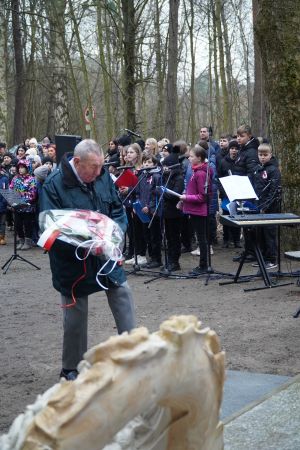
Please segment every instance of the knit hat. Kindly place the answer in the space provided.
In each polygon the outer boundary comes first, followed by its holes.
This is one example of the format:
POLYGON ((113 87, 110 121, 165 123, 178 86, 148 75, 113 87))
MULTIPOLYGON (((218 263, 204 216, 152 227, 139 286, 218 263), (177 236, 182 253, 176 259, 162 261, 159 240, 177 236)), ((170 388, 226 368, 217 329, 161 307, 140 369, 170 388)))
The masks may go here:
POLYGON ((44 157, 42 160, 42 164, 47 164, 45 163, 49 162, 53 165, 54 162, 52 158, 47 156, 48 157, 44 157))
POLYGON ((123 145, 123 147, 131 144, 131 137, 127 135, 123 135, 119 138, 118 137, 118 142, 122 147, 123 145))
POLYGON ((17 166, 17 167, 22 166, 24 166, 28 168, 29 166, 29 161, 24 159, 22 159, 18 161, 17 166))
POLYGON ((231 140, 229 143, 228 150, 231 148, 235 148, 239 149, 239 145, 237 140, 231 140))
POLYGON ((9 152, 7 152, 3 154, 3 157, 7 156, 11 158, 12 159, 15 157, 9 152))
POLYGON ((170 155, 173 151, 173 145, 169 143, 170 144, 167 144, 163 145, 162 149, 167 150, 167 151, 170 155))
POLYGON ((29 171, 29 161, 28 161, 24 159, 20 160, 17 164, 17 173, 19 173, 19 170, 21 166, 25 167, 28 173, 29 171))
POLYGON ((142 139, 140 139, 135 142, 137 143, 140 145, 142 152, 145 148, 145 141, 142 139))
POLYGON ((37 155, 37 151, 36 148, 30 148, 26 151, 25 155, 37 155))
POLYGON ((33 160, 36 163, 41 164, 41 159, 39 155, 27 155, 26 159, 32 162, 33 160))
POLYGON ((49 167, 45 165, 39 167, 34 170, 34 175, 36 176, 37 180, 41 182, 45 181, 45 180, 50 172, 49 171, 49 167))
POLYGON ((172 153, 166 157, 163 161, 163 166, 168 166, 168 167, 178 163, 179 162, 178 158, 178 154, 172 153))
POLYGON ((180 153, 180 145, 176 145, 172 146, 172 152, 178 154, 180 153))
POLYGON ((49 145, 51 143, 49 138, 46 136, 42 139, 42 145, 49 145))

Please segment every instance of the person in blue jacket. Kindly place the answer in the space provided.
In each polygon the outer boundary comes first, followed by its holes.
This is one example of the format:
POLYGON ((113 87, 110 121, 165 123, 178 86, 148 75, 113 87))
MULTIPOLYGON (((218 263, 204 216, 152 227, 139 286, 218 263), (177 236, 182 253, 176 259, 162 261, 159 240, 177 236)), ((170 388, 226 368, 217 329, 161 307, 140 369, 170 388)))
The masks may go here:
MULTIPOLYGON (((115 221, 125 233, 127 223, 126 216, 121 202, 109 173, 104 167, 104 155, 98 144, 90 139, 85 139, 75 147, 73 157, 64 156, 58 168, 45 180, 42 190, 40 205, 40 211, 55 209, 82 209, 96 211, 106 215, 115 221)), ((96 275, 104 262, 100 257, 89 255, 84 261, 77 259, 74 246, 57 239, 49 251, 50 263, 54 288, 60 292, 63 309, 63 347, 61 376, 71 381, 77 377, 77 366, 87 349, 88 296, 102 289, 96 281, 96 275)), ((116 323, 118 333, 129 331, 135 327, 135 316, 132 295, 122 266, 117 265, 105 279, 107 299, 116 323)), ((112 267, 107 264, 106 268, 107 274, 112 267)))

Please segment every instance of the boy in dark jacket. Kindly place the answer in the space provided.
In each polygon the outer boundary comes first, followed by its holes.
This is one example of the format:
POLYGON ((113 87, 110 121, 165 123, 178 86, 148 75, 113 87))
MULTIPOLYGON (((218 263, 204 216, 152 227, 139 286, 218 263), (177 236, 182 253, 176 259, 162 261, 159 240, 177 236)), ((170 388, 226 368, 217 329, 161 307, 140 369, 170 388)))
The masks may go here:
MULTIPOLYGON (((238 156, 239 146, 237 140, 232 140, 229 144, 228 154, 222 159, 219 166, 218 175, 219 178, 225 177, 231 175, 241 175, 239 166, 236 166, 236 161, 238 156)), ((227 225, 223 225, 223 248, 228 248, 230 240, 232 238, 235 248, 241 248, 240 241, 240 229, 235 227, 231 227, 227 225)), ((226 206, 230 202, 220 182, 219 183, 219 189, 220 199, 222 200, 221 205, 223 215, 228 215, 229 212, 226 206)))
MULTIPOLYGON (((280 212, 280 202, 281 180, 281 176, 277 161, 272 154, 272 149, 269 144, 263 143, 258 148, 258 156, 260 164, 256 166, 253 176, 253 182, 255 191, 259 199, 257 205, 261 213, 276 213, 280 212)), ((277 227, 272 225, 268 226, 260 227, 259 243, 265 260, 266 268, 271 269, 277 267, 276 261, 277 257, 277 227)))
MULTIPOLYGON (((179 259, 181 255, 181 245, 180 238, 182 218, 183 216, 181 211, 177 207, 178 199, 175 195, 164 193, 163 198, 162 214, 164 219, 166 240, 167 240, 168 254, 168 265, 165 269, 170 272, 180 270, 179 259)), ((163 185, 169 189, 182 195, 184 188, 184 180, 180 166, 174 167, 179 161, 177 153, 171 153, 163 162, 164 171, 163 176, 163 185)))
POLYGON ((246 175, 252 180, 253 173, 255 168, 259 162, 258 157, 258 150, 259 142, 256 138, 252 136, 252 132, 250 126, 246 125, 241 125, 237 130, 237 141, 240 146, 240 150, 236 164, 238 166, 245 172, 241 175, 246 175))
POLYGON ((149 221, 143 223, 143 237, 147 245, 150 260, 146 265, 147 268, 157 268, 162 265, 161 258, 161 218, 159 214, 156 214, 153 218, 153 214, 155 210, 157 195, 155 188, 160 185, 161 172, 159 168, 154 167, 157 163, 157 159, 151 155, 144 155, 142 159, 142 175, 143 177, 137 188, 137 198, 141 205, 142 211, 145 214, 149 217, 149 221))

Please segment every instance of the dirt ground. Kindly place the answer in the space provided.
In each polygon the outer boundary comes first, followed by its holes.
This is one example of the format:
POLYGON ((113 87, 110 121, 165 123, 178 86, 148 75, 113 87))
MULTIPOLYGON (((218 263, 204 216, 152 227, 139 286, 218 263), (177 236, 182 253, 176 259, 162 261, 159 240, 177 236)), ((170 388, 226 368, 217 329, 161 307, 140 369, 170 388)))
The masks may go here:
MULTIPOLYGON (((151 277, 131 274, 127 277, 134 293, 138 325, 146 326, 151 331, 156 331, 162 321, 175 314, 194 314, 201 320, 203 325, 214 329, 220 337, 222 346, 226 353, 227 369, 293 376, 300 372, 299 345, 300 339, 300 319, 295 319, 291 316, 300 305, 300 288, 296 284, 296 278, 285 278, 280 281, 295 283, 287 286, 249 292, 244 292, 244 288, 263 286, 261 278, 256 278, 249 283, 224 285, 219 285, 220 280, 213 274, 206 287, 204 276, 197 279, 161 279, 145 284, 151 277)), ((39 247, 20 254, 40 267, 40 271, 23 262, 14 261, 6 275, 0 272, 1 300, 0 320, 2 348, 0 356, 0 386, 1 404, 0 433, 6 432, 14 418, 41 393, 57 382, 60 369, 62 327, 58 293, 52 287, 48 257, 39 247)), ((113 319, 106 302, 105 294, 101 293, 90 297, 89 326, 89 346, 99 343, 116 333, 113 319)), ((216 245, 215 254, 211 257, 213 270, 235 273, 238 264, 232 262, 232 258, 237 252, 233 249, 222 249, 216 245)), ((181 258, 182 272, 186 273, 197 264, 197 257, 185 253, 181 258)), ((0 247, 0 261, 1 267, 13 252, 12 234, 8 234, 9 241, 8 245, 0 247)), ((247 264, 243 268, 242 275, 256 273, 256 269, 247 264)), ((286 272, 292 268, 282 257, 281 271, 286 272)), ((293 269, 299 268, 294 264, 293 269)))

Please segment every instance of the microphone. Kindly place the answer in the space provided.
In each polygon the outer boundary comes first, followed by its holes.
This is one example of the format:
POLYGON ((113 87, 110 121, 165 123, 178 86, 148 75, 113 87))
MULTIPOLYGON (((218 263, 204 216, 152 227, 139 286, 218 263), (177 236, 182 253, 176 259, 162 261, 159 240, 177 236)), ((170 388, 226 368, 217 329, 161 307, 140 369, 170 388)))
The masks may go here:
POLYGON ((116 161, 111 161, 113 162, 107 162, 102 165, 104 166, 116 166, 120 163, 116 161))
POLYGON ((128 129, 124 128, 124 129, 127 133, 137 137, 140 138, 142 137, 139 135, 139 134, 128 129))
POLYGON ((150 167, 146 167, 139 169, 138 168, 138 172, 146 171, 157 170, 158 166, 154 166, 150 167))
POLYGON ((117 170, 132 169, 136 168, 134 167, 136 166, 129 166, 123 165, 125 166, 121 166, 117 167, 117 170))
POLYGON ((165 166, 165 167, 167 170, 175 168, 181 166, 181 163, 177 163, 170 166, 165 166))

